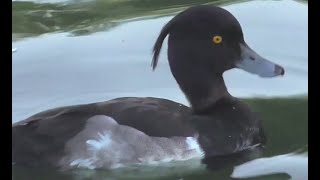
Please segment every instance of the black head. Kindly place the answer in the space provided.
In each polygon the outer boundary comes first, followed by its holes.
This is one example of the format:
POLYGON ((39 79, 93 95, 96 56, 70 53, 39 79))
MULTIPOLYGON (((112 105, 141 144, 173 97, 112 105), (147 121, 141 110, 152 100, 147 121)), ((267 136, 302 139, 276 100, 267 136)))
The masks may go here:
POLYGON ((266 60, 250 49, 245 42, 240 24, 234 16, 226 10, 219 7, 208 5, 202 5, 187 9, 176 16, 164 26, 154 46, 154 54, 152 64, 153 69, 157 67, 158 58, 163 41, 168 34, 168 58, 171 71, 177 82, 195 109, 205 107, 214 102, 221 97, 228 94, 221 75, 227 70, 238 67, 252 73, 258 74, 263 77, 270 77, 277 76, 284 73, 283 68, 266 60))
POLYGON ((180 66, 180 64, 191 65, 193 69, 195 64, 212 72, 221 74, 226 70, 233 68, 236 65, 234 61, 240 58, 240 51, 239 42, 244 42, 242 30, 237 20, 227 11, 221 8, 213 6, 197 6, 186 10, 175 17, 164 27, 155 45, 154 49, 153 68, 155 68, 157 64, 158 54, 163 38, 168 34, 170 34, 169 39, 169 58, 170 66, 180 66))

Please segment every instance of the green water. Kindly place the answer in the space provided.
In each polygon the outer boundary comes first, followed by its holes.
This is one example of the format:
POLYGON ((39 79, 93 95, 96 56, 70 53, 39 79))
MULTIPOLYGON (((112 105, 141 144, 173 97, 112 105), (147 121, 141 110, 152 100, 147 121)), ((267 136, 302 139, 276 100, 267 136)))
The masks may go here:
MULTIPOLYGON (((306 1, 252 1, 168 0, 112 0, 78 1, 74 0, 56 3, 25 2, 13 1, 12 28, 12 46, 18 50, 13 53, 13 122, 19 121, 37 112, 59 106, 100 101, 123 96, 151 96, 167 98, 186 104, 186 100, 178 88, 170 73, 164 51, 161 56, 159 69, 154 73, 150 71, 151 49, 152 45, 162 25, 178 12, 190 6, 198 4, 214 4, 224 6, 238 18, 245 32, 245 36, 250 44, 272 60, 284 66, 286 70, 286 77, 271 80, 261 79, 245 73, 233 71, 225 75, 229 91, 234 95, 244 98, 251 106, 254 111, 258 112, 263 121, 268 140, 263 157, 270 157, 295 152, 308 152, 308 134, 307 43, 306 13, 308 5, 306 1)), ((12 180, 27 179, 38 180, 61 179, 172 179, 176 180, 199 179, 229 179, 233 169, 229 168, 214 172, 210 172, 202 166, 196 166, 198 162, 188 161, 189 162, 159 166, 125 168, 112 171, 77 170, 65 173, 46 170, 13 168, 12 180)), ((281 173, 272 175, 257 177, 248 179, 288 179, 288 175, 281 173)), ((303 169, 297 165, 297 169, 303 169)))
POLYGON ((81 35, 93 33, 103 29, 105 30, 113 27, 120 23, 121 20, 145 16, 156 16, 167 15, 184 9, 189 6, 207 3, 219 5, 220 4, 233 3, 238 1, 226 0, 211 1, 209 0, 201 0, 197 1, 191 0, 177 0, 173 1, 169 0, 158 0, 154 1, 150 0, 98 0, 93 1, 78 3, 71 2, 66 4, 51 4, 49 3, 39 4, 32 2, 14 2, 12 8, 13 10, 12 23, 13 34, 25 34, 25 36, 32 36, 50 32, 65 31, 71 31, 73 35, 81 35))

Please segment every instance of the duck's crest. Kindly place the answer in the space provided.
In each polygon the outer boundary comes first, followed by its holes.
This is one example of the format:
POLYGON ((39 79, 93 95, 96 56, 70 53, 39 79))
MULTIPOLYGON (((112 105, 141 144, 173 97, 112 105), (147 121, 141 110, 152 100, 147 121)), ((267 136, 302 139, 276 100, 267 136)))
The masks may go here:
POLYGON ((172 20, 168 22, 162 29, 153 47, 153 56, 151 65, 153 70, 155 70, 156 66, 157 66, 158 60, 162 45, 164 40, 171 30, 174 24, 172 20))

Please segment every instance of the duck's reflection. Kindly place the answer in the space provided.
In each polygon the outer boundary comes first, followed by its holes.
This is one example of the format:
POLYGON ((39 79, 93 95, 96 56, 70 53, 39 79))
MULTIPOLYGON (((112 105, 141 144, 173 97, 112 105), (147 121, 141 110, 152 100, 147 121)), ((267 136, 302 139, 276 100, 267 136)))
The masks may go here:
POLYGON ((207 168, 212 171, 217 171, 222 169, 231 168, 233 167, 249 161, 255 159, 262 157, 264 148, 262 147, 264 146, 259 146, 251 148, 250 148, 236 153, 218 156, 206 157, 202 160, 202 163, 206 164, 207 168))

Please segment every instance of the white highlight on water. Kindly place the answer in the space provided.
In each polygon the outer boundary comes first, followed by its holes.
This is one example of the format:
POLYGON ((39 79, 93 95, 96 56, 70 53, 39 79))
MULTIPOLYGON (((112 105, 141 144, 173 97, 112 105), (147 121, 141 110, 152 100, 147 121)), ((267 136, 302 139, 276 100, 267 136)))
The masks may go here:
POLYGON ((297 180, 308 179, 308 156, 305 154, 298 154, 290 153, 288 154, 281 155, 265 158, 261 158, 250 161, 236 167, 235 167, 231 177, 236 178, 248 178, 266 175, 285 173, 291 176, 291 180, 297 180))

